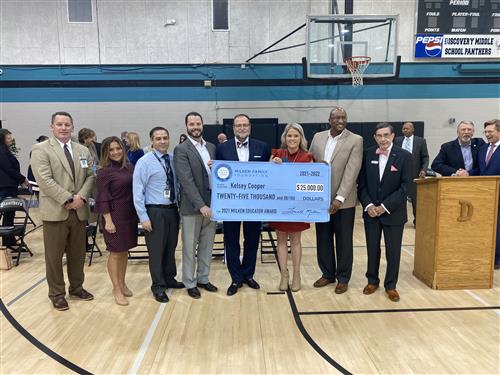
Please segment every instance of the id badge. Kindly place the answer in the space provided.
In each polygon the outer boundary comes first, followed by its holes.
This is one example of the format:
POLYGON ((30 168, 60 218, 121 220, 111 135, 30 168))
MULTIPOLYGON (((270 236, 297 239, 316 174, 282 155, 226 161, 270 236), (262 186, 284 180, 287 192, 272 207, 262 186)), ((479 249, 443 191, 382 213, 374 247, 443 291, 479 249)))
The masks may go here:
POLYGON ((85 158, 80 158, 80 162, 81 168, 88 168, 88 160, 85 158))
POLYGON ((164 198, 170 200, 170 191, 169 187, 166 187, 164 191, 164 198))

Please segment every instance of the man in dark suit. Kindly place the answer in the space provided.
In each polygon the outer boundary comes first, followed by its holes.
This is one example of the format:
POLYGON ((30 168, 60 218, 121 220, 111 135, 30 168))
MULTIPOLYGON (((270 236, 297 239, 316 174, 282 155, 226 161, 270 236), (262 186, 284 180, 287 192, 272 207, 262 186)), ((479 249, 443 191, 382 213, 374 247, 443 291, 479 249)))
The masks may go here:
POLYGON ((366 150, 364 154, 362 169, 360 173, 358 188, 358 196, 364 210, 363 215, 368 256, 368 265, 366 275, 368 282, 363 291, 364 294, 372 294, 379 288, 379 270, 381 251, 380 244, 382 231, 385 239, 387 266, 384 287, 389 299, 395 302, 399 301, 399 295, 396 288, 398 278, 402 238, 404 225, 407 221, 407 214, 406 203, 408 186, 412 179, 412 166, 411 155, 400 147, 393 144, 394 134, 392 126, 387 123, 380 123, 376 125, 375 137, 378 147, 374 146, 366 150))
POLYGON ((209 282, 210 266, 216 226, 216 222, 210 221, 212 214, 210 207, 211 201, 210 168, 212 161, 215 157, 215 145, 207 142, 203 139, 203 118, 198 112, 191 112, 184 116, 188 138, 174 149, 174 162, 180 193, 179 201, 182 220, 182 231, 183 253, 182 276, 189 296, 196 299, 201 298, 199 287, 211 292, 216 292, 218 288, 209 282))
MULTIPOLYGON (((478 154, 478 168, 471 171, 471 175, 492 176, 500 176, 500 119, 495 119, 485 122, 484 127, 484 133, 487 139, 487 143, 480 148, 478 154)), ((495 269, 500 269, 500 196, 499 198, 498 217, 497 221, 495 261, 495 269)))
MULTIPOLYGON (((244 245, 243 260, 240 262, 240 242, 239 244, 241 222, 225 221, 223 224, 226 260, 228 268, 231 275, 232 282, 227 291, 228 296, 234 295, 244 282, 251 288, 256 289, 260 288, 259 284, 253 278, 255 270, 257 252, 261 230, 261 221, 249 221, 243 222, 244 245)), ((251 161, 258 161, 267 162, 270 158, 270 150, 266 143, 257 140, 249 137, 251 132, 251 123, 249 117, 244 114, 238 114, 233 119, 233 131, 236 137, 218 145, 216 151, 216 160, 228 160, 244 162, 251 161)))
POLYGON ((434 160, 431 167, 434 171, 439 173, 444 176, 467 176, 472 169, 477 168, 477 156, 479 148, 485 143, 482 138, 473 138, 474 130, 474 124, 470 121, 461 121, 457 127, 457 139, 443 144, 438 154, 434 160))
MULTIPOLYGON (((425 177, 429 162, 429 156, 425 139, 414 135, 414 126, 412 122, 405 122, 402 127, 403 137, 395 137, 394 144, 404 149, 412 154, 412 179, 425 177)), ((416 219, 416 184, 412 181, 409 186, 408 193, 412 203, 413 215, 413 222, 415 225, 416 219)))

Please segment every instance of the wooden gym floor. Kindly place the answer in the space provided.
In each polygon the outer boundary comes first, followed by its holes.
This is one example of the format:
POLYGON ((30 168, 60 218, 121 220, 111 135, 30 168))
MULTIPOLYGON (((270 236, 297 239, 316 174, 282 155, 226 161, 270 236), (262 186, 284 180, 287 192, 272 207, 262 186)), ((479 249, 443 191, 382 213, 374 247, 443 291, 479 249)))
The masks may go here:
MULTIPOLYGON (((41 227, 35 230, 26 238, 35 256, 23 256, 20 265, 8 271, 0 271, 0 291, 2 314, 0 318, 0 374, 64 374, 69 373, 128 374, 327 374, 340 372, 362 374, 500 374, 500 342, 499 338, 500 292, 499 272, 495 271, 494 288, 489 290, 436 291, 429 288, 413 276, 414 228, 408 223, 405 229, 398 287, 401 297, 399 304, 388 301, 382 288, 369 297, 361 294, 365 283, 366 252, 360 208, 357 209, 353 273, 348 292, 342 295, 334 294, 334 284, 317 290, 311 286, 320 275, 316 260, 314 229, 304 232, 302 270, 303 289, 296 293, 278 293, 279 271, 272 255, 265 255, 264 260, 271 263, 261 263, 259 255, 255 278, 261 283, 261 290, 255 291, 245 286, 233 297, 225 296, 230 280, 225 264, 218 257, 212 262, 211 281, 220 288, 215 295, 201 290, 202 298, 194 301, 184 290, 172 290, 170 303, 160 305, 151 297, 149 271, 146 261, 129 261, 127 283, 134 293, 127 308, 114 304, 106 268, 107 253, 95 257, 92 266, 85 266, 86 278, 85 287, 96 296, 92 302, 69 301, 70 309, 65 312, 54 311, 47 297, 41 227)), ((36 209, 31 209, 32 217, 40 224, 36 209)), ((177 255, 179 271, 181 256, 179 244, 177 255)), ((381 263, 382 280, 385 270, 385 261, 381 263)), ((100 234, 98 239, 101 249, 105 248, 100 234)))

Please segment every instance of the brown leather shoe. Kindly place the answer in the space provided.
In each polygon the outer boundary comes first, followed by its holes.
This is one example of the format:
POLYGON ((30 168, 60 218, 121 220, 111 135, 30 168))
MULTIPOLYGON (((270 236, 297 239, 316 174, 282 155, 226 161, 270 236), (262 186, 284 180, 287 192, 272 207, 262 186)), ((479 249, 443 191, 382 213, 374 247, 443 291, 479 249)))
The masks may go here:
POLYGON ((329 284, 334 283, 334 280, 329 279, 325 278, 322 276, 315 282, 314 282, 313 286, 317 288, 323 287, 329 284))
POLYGON ((94 299, 94 296, 90 293, 86 291, 86 290, 82 288, 80 292, 76 293, 70 293, 70 298, 75 299, 77 299, 85 301, 89 301, 94 299))
POLYGON ((368 284, 364 287, 363 292, 363 294, 368 295, 372 294, 378 289, 379 285, 375 284, 368 284))
POLYGON ((64 296, 58 296, 56 297, 50 298, 53 305, 56 310, 60 311, 64 311, 69 309, 69 306, 64 296))
POLYGON ((348 289, 348 284, 346 283, 342 283, 338 282, 335 288, 335 292, 336 294, 340 294, 345 293, 348 289))
POLYGON ((398 302, 400 299, 400 297, 396 289, 387 289, 386 292, 388 296, 389 299, 394 302, 398 302))

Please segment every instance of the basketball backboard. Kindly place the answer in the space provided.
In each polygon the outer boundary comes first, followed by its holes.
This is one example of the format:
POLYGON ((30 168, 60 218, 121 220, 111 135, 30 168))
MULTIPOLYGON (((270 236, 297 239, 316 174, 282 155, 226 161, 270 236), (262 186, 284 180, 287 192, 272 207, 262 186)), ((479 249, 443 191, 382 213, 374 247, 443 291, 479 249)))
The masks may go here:
POLYGON ((394 77, 397 73, 397 37, 398 15, 392 15, 321 15, 321 16, 307 16, 307 39, 306 43, 307 63, 307 77, 314 78, 351 78, 351 74, 346 66, 345 59, 362 56, 371 58, 370 63, 364 73, 364 78, 373 78, 394 77))

